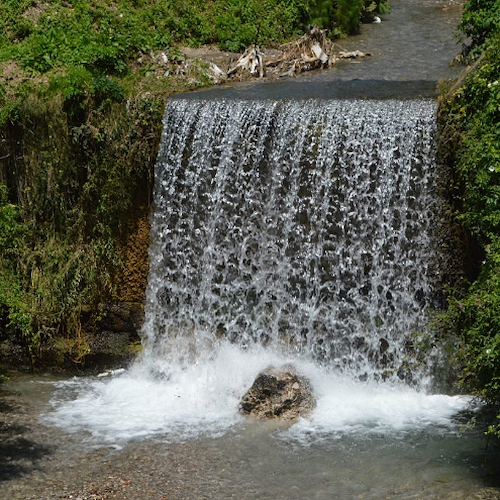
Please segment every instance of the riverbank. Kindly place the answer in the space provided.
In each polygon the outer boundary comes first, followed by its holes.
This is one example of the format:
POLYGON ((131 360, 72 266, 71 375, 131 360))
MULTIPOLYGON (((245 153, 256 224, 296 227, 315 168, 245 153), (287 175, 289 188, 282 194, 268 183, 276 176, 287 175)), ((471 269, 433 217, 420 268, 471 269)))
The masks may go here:
POLYGON ((444 87, 440 99, 438 116, 440 145, 440 157, 452 168, 453 180, 450 184, 450 192, 456 218, 468 232, 474 244, 474 266, 468 280, 457 284, 450 297, 448 310, 440 317, 440 337, 456 335, 459 340, 458 358, 462 367, 461 382, 463 387, 485 401, 494 415, 489 432, 500 438, 500 338, 499 334, 500 312, 500 141, 498 130, 500 111, 500 26, 498 22, 498 5, 492 2, 478 3, 469 2, 466 6, 460 29, 469 39, 462 51, 468 66, 459 79, 449 86, 444 87))

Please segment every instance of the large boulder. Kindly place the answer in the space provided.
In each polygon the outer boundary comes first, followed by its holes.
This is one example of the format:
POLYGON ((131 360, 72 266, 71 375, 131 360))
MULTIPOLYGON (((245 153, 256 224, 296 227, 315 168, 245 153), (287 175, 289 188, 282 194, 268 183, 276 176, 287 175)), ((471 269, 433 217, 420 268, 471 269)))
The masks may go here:
POLYGON ((244 414, 260 419, 273 419, 294 420, 308 415, 315 406, 316 402, 310 382, 304 377, 298 374, 293 366, 287 365, 278 369, 271 366, 258 374, 253 384, 243 397, 240 403, 240 411, 244 414))

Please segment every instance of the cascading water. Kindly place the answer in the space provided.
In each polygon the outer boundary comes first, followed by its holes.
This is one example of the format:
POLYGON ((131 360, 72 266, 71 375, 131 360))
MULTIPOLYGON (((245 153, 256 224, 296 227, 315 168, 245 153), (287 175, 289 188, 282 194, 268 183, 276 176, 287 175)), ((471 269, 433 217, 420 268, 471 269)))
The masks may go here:
POLYGON ((451 426, 451 417, 466 405, 464 398, 425 394, 425 371, 412 365, 414 332, 425 332, 429 311, 436 305, 440 266, 437 232, 440 209, 436 188, 436 165, 434 155, 435 103, 428 101, 215 101, 172 100, 166 108, 162 143, 156 168, 143 356, 126 374, 110 381, 95 380, 64 383, 64 401, 55 401, 56 411, 47 418, 72 428, 83 428, 104 439, 115 440, 160 434, 175 440, 206 433, 219 434, 244 421, 238 410, 238 403, 258 372, 270 365, 292 364, 312 382, 318 403, 309 420, 301 420, 286 432, 287 439, 307 441, 313 436, 323 440, 342 433, 391 432, 451 426), (77 389, 76 397, 68 391, 70 386, 77 389))
POLYGON ((189 363, 207 354, 220 338, 244 347, 257 343, 313 359, 324 365, 365 379, 381 372, 409 376, 405 362, 412 333, 425 330, 427 309, 433 305, 432 285, 435 273, 433 227, 436 211, 434 142, 435 104, 429 101, 246 101, 198 101, 178 100, 170 102, 165 117, 163 143, 157 165, 146 326, 146 356, 161 363, 184 358, 189 363))

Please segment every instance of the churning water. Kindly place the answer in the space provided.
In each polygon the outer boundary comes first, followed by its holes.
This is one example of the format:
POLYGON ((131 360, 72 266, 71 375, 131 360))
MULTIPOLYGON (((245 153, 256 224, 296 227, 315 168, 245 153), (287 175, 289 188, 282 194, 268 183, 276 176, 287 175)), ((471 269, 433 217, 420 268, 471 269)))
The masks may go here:
POLYGON ((318 405, 309 418, 276 432, 276 439, 309 445, 347 436, 403 435, 425 431, 430 435, 456 432, 453 418, 467 403, 466 398, 427 393, 429 372, 416 353, 417 332, 425 333, 430 311, 439 305, 440 264, 438 230, 441 209, 436 191, 435 130, 435 102, 428 101, 201 101, 174 100, 167 105, 162 143, 156 168, 149 280, 141 360, 125 374, 108 381, 85 379, 62 383, 50 420, 71 429, 85 429, 102 440, 115 442, 158 434, 172 441, 203 435, 219 436, 245 425, 238 411, 238 402, 261 369, 291 363, 313 383, 318 405))

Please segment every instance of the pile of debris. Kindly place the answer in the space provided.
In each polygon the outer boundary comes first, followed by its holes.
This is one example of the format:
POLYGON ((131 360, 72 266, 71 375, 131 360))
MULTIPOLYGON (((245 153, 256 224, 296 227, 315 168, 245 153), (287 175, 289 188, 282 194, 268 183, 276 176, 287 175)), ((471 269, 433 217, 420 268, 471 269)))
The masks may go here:
POLYGON ((267 76, 276 78, 296 75, 308 71, 325 68, 333 65, 340 59, 357 59, 370 55, 357 50, 348 52, 328 38, 326 30, 322 30, 316 27, 311 27, 305 34, 298 39, 283 45, 277 49, 270 49, 265 52, 261 51, 258 45, 253 44, 234 62, 233 54, 223 52, 212 46, 207 46, 203 48, 184 48, 180 51, 167 54, 161 51, 144 54, 137 60, 137 65, 143 68, 147 75, 154 75, 159 78, 168 77, 178 77, 201 85, 204 78, 208 78, 212 83, 217 84, 223 83, 229 79, 244 80, 250 76, 260 78, 267 76))
POLYGON ((228 78, 249 73, 253 76, 261 77, 268 75, 274 75, 279 77, 296 75, 300 73, 331 66, 339 59, 356 59, 371 55, 358 50, 349 52, 343 51, 337 52, 335 44, 327 37, 327 30, 322 30, 316 27, 312 27, 302 36, 297 40, 288 43, 281 46, 280 54, 272 59, 267 61, 257 45, 250 46, 227 73, 228 78))
POLYGON ((264 54, 262 53, 257 45, 251 45, 238 60, 234 66, 228 70, 227 75, 229 77, 238 74, 238 72, 249 72, 253 76, 258 76, 261 78, 265 76, 264 58, 264 54))
POLYGON ((299 39, 288 43, 282 46, 282 55, 278 58, 266 63, 266 67, 271 68, 281 76, 286 76, 321 68, 326 68, 335 62, 335 58, 333 55, 333 43, 326 37, 326 30, 321 30, 317 27, 313 27, 299 39))

